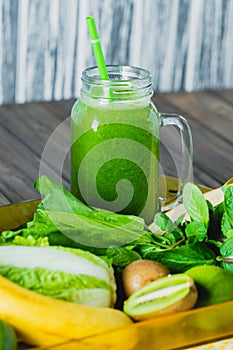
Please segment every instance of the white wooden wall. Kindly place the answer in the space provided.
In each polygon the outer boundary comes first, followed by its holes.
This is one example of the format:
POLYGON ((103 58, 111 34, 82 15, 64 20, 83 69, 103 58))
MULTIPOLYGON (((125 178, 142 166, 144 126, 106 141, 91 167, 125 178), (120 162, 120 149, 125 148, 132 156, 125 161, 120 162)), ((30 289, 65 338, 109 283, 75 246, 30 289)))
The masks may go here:
POLYGON ((141 66, 150 70, 153 76, 154 86, 155 91, 198 90, 208 88, 233 88, 233 0, 0 0, 0 103, 21 103, 27 101, 59 99, 79 96, 81 71, 95 62, 90 45, 85 20, 86 15, 91 15, 95 17, 107 63, 112 64, 127 64, 141 66))

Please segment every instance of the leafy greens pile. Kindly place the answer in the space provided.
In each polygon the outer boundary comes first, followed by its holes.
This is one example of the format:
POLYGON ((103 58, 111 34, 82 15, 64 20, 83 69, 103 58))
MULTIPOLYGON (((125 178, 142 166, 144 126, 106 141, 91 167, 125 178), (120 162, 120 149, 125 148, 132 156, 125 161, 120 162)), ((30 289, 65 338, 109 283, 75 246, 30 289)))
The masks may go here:
POLYGON ((35 183, 35 187, 44 197, 35 210, 33 220, 14 231, 4 231, 0 237, 0 244, 5 245, 11 244, 16 245, 47 246, 61 246, 73 248, 78 248, 89 251, 97 255, 111 256, 115 255, 112 250, 116 251, 123 264, 127 265, 128 259, 132 260, 136 260, 140 258, 139 253, 126 251, 123 247, 129 242, 134 241, 143 236, 145 229, 144 219, 138 217, 129 215, 122 215, 96 208, 88 206, 80 201, 61 185, 49 177, 43 175, 35 183), (126 260, 124 264, 123 260, 126 260))
POLYGON ((142 258, 159 261, 168 267, 172 273, 183 272, 192 267, 199 265, 219 265, 233 273, 233 186, 223 186, 224 196, 224 202, 214 206, 206 200, 198 187, 191 183, 185 184, 183 196, 183 203, 188 216, 182 215, 174 223, 166 214, 157 213, 154 220, 156 225, 162 230, 163 234, 152 233, 142 219, 132 215, 123 215, 114 213, 101 209, 88 206, 80 201, 61 185, 45 175, 35 182, 35 187, 44 197, 37 207, 32 221, 14 231, 4 231, 0 237, 0 245, 28 245, 35 246, 52 245, 83 249, 110 260, 119 270, 131 262, 142 258))
POLYGON ((214 206, 204 196, 198 187, 191 183, 185 185, 183 193, 183 203, 186 213, 182 215, 174 222, 165 214, 161 213, 157 213, 154 220, 156 224, 164 232, 162 236, 171 246, 160 250, 152 246, 142 246, 138 253, 144 258, 158 261, 164 264, 169 268, 171 272, 183 272, 194 266, 201 265, 211 265, 209 264, 219 265, 233 274, 233 186, 229 185, 224 186, 220 189, 224 192, 224 201, 214 206))

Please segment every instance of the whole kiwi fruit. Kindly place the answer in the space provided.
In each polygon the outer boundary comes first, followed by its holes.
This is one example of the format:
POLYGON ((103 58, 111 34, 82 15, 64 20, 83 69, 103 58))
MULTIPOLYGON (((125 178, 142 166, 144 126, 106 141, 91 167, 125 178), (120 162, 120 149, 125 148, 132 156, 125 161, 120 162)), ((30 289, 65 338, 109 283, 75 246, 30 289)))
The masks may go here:
POLYGON ((137 260, 131 263, 124 268, 122 272, 122 280, 125 293, 127 297, 134 293, 137 289, 153 281, 166 276, 169 274, 168 268, 162 264, 151 260, 144 259, 142 260, 137 260))

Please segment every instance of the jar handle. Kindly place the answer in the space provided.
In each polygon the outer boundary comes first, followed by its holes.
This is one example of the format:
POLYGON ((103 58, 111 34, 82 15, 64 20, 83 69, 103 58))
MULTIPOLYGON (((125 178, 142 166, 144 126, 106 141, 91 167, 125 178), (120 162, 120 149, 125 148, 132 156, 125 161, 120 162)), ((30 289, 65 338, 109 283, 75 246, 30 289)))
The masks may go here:
POLYGON ((193 170, 192 166, 193 154, 193 147, 191 131, 188 123, 186 119, 180 115, 169 113, 160 113, 161 123, 161 127, 169 125, 178 127, 180 131, 181 136, 182 152, 182 160, 178 191, 175 195, 168 197, 159 197, 159 211, 165 211, 171 209, 175 206, 182 201, 182 193, 184 185, 189 181, 192 181, 193 177, 193 170))

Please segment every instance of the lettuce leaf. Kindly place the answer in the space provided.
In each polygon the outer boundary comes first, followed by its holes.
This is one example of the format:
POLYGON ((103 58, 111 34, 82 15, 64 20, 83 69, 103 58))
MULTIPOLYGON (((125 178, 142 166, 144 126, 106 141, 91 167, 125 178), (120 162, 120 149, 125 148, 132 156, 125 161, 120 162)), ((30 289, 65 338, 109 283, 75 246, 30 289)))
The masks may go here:
POLYGON ((37 239, 30 235, 28 237, 16 236, 12 242, 13 245, 31 246, 49 246, 49 242, 48 237, 41 237, 37 238, 37 239))
POLYGON ((0 246, 0 274, 23 287, 42 294, 67 301, 88 305, 93 305, 105 307, 113 306, 116 299, 116 284, 112 267, 102 259, 86 251, 75 249, 59 247, 0 246))
POLYGON ((26 268, 18 268, 12 265, 0 265, 0 275, 26 288, 38 293, 66 301, 76 302, 75 303, 88 305, 109 306, 111 303, 111 293, 112 291, 109 285, 104 281, 92 276, 84 275, 72 275, 59 271, 51 271, 44 268, 36 267, 32 269, 26 268))

